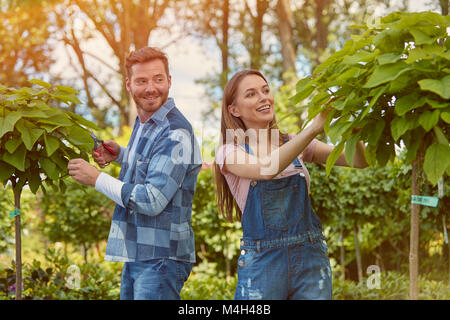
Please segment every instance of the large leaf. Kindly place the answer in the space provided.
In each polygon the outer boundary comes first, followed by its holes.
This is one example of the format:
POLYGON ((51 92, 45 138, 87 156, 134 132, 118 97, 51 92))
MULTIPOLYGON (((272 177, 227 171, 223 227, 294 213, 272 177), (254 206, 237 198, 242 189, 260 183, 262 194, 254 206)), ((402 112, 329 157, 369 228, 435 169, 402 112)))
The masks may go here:
POLYGON ((299 80, 296 86, 297 92, 297 94, 291 98, 290 97, 290 101, 294 104, 296 104, 308 97, 313 91, 314 90, 313 81, 311 78, 307 78, 299 80))
POLYGON ((426 102, 426 98, 422 97, 418 94, 414 92, 408 95, 403 96, 395 101, 395 111, 398 115, 402 116, 411 110, 421 106, 425 104, 426 102))
POLYGON ((351 121, 335 121, 337 122, 332 125, 331 125, 329 130, 327 134, 330 139, 332 143, 336 143, 342 136, 342 134, 348 130, 351 127, 352 123, 351 121))
POLYGON ((384 167, 387 163, 395 151, 395 149, 394 145, 386 141, 383 141, 377 145, 376 154, 376 158, 379 166, 384 167))
POLYGON ((395 141, 397 141, 409 128, 408 123, 408 119, 405 118, 407 117, 397 117, 392 120, 391 125, 391 133, 394 140, 395 141))
POLYGON ((25 162, 26 152, 27 152, 26 148, 22 143, 15 151, 12 155, 8 152, 4 152, 2 156, 3 161, 7 162, 8 163, 16 168, 21 171, 25 171, 25 162))
POLYGON ((424 163, 423 167, 428 179, 434 186, 438 181, 443 174, 450 165, 450 146, 441 144, 432 144, 427 150, 425 154, 424 163))
POLYGON ((441 118, 447 123, 450 123, 450 112, 442 112, 441 114, 441 118))
POLYGON ((447 138, 440 127, 438 126, 434 126, 433 129, 435 133, 438 143, 446 145, 450 144, 447 138))
POLYGON ((397 53, 393 52, 395 53, 388 53, 381 55, 377 57, 377 60, 380 65, 383 65, 397 62, 402 56, 402 54, 401 53, 397 53))
POLYGON ((368 143, 371 145, 377 145, 378 142, 384 129, 386 124, 385 123, 383 120, 379 120, 379 121, 374 122, 369 125, 371 130, 370 129, 370 134, 368 138, 368 143))
POLYGON ((7 114, 5 118, 0 118, 0 138, 6 133, 12 131, 13 131, 15 123, 23 116, 18 112, 9 112, 11 113, 7 114))
POLYGON ((28 173, 28 182, 30 189, 33 194, 37 194, 36 193, 38 189, 41 184, 41 180, 38 167, 33 170, 29 170, 28 173))
POLYGON ((75 121, 79 124, 86 127, 96 130, 100 130, 99 129, 97 126, 97 125, 90 121, 77 114, 67 111, 65 112, 75 121))
POLYGON ((45 148, 46 152, 49 157, 58 149, 59 145, 59 140, 56 138, 50 135, 48 135, 44 133, 44 138, 45 148))
POLYGON ((439 110, 435 110, 433 111, 425 111, 419 118, 419 122, 420 124, 427 132, 431 130, 438 123, 439 119, 440 112, 439 110))
POLYGON ((77 125, 72 126, 67 128, 68 132, 68 140, 74 145, 81 148, 85 148, 92 149, 93 147, 93 140, 92 138, 86 130, 77 125))
POLYGON ((408 31, 413 35, 415 41, 415 45, 431 44, 436 41, 434 37, 431 37, 427 34, 421 30, 417 28, 414 28, 408 31))
POLYGON ((2 183, 8 179, 14 172, 14 167, 2 161, 0 161, 0 182, 2 182, 2 183))
POLYGON ((335 146, 334 148, 328 157, 326 163, 326 172, 327 176, 329 175, 333 166, 341 154, 344 148, 345 144, 342 142, 335 146))
POLYGON ((5 144, 5 147, 9 153, 13 154, 17 148, 22 142, 23 141, 19 138, 13 137, 13 138, 8 140, 5 144))
POLYGON ((20 108, 19 108, 18 112, 20 112, 23 117, 32 118, 47 118, 48 116, 49 115, 45 112, 36 108, 22 107, 20 108))
POLYGON ((352 136, 346 141, 345 146, 345 156, 347 163, 351 166, 349 167, 353 167, 354 163, 354 155, 356 151, 356 147, 357 143, 359 140, 360 139, 359 134, 357 134, 352 136))
POLYGON ((16 126, 21 135, 23 142, 28 150, 31 150, 36 142, 44 132, 45 130, 37 128, 30 122, 23 119, 21 119, 21 120, 17 122, 16 126))
POLYGON ((32 80, 27 80, 31 83, 38 85, 42 87, 49 88, 51 87, 51 84, 38 79, 30 79, 32 80))
POLYGON ((449 75, 439 80, 433 79, 426 79, 418 81, 419 84, 421 89, 426 91, 430 91, 435 93, 439 95, 443 98, 446 99, 450 99, 450 75, 449 75))
POLYGON ((70 119, 68 115, 66 115, 63 111, 59 110, 55 109, 57 110, 52 110, 51 114, 48 118, 39 120, 40 123, 44 123, 61 126, 69 126, 73 125, 73 123, 70 119))
POLYGON ((42 157, 39 160, 39 162, 42 168, 49 178, 53 180, 57 180, 59 177, 59 172, 57 169, 57 165, 52 161, 48 158, 42 157))

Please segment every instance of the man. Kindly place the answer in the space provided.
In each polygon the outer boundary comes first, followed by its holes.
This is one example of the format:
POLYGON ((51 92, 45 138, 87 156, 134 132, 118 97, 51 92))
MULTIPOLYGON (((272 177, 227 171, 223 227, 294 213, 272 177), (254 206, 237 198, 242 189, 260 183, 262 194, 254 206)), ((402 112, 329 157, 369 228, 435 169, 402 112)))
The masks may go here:
POLYGON ((195 259, 193 231, 190 224, 191 220, 192 200, 195 191, 197 176, 201 168, 201 161, 199 148, 190 124, 176 107, 173 99, 168 97, 171 84, 167 56, 157 48, 147 47, 130 53, 126 60, 127 77, 126 86, 136 104, 138 114, 127 149, 112 141, 105 142, 117 155, 112 154, 103 147, 93 151, 94 159, 102 169, 112 160, 121 164, 121 171, 118 179, 100 171, 82 159, 71 160, 68 165, 69 173, 76 181, 86 185, 92 185, 98 190, 116 202, 116 204, 106 250, 105 260, 125 262, 122 273, 120 299, 180 299, 180 292, 191 271, 195 259))

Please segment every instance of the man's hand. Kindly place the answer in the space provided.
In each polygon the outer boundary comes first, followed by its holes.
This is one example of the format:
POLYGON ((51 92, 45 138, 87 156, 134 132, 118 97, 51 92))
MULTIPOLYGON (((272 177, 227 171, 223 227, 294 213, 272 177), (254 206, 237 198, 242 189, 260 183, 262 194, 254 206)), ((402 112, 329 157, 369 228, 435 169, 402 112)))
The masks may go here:
POLYGON ((69 161, 68 166, 69 173, 72 178, 76 181, 82 184, 87 185, 95 186, 96 181, 100 172, 99 170, 84 160, 79 158, 80 159, 74 159, 69 161))
POLYGON ((110 140, 105 140, 104 144, 111 148, 115 153, 117 155, 113 155, 101 145, 100 145, 98 149, 92 151, 92 155, 94 160, 101 168, 105 168, 109 163, 117 159, 120 153, 120 145, 115 142, 110 140))

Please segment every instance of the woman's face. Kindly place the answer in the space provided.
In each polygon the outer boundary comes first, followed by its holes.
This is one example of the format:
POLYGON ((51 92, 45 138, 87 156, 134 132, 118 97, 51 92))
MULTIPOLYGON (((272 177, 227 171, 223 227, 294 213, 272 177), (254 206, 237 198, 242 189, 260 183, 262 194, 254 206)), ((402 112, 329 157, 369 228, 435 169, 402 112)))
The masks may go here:
POLYGON ((228 106, 228 110, 233 116, 238 117, 243 121, 247 128, 260 129, 267 129, 274 116, 274 99, 271 93, 268 85, 264 79, 257 75, 249 75, 242 79, 237 88, 236 97, 234 102, 228 106))

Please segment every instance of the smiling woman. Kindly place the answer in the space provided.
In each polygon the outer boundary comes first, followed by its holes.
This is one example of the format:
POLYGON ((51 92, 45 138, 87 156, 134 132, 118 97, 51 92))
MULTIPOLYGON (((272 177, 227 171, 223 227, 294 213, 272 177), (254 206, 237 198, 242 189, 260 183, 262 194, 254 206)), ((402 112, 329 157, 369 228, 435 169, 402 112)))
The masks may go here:
MULTIPOLYGON (((327 252, 327 247, 320 220, 311 207, 309 196, 310 177, 303 161, 308 162, 324 163, 334 148, 317 140, 315 136, 321 132, 329 111, 327 107, 315 117, 311 124, 296 135, 280 134, 275 124, 274 100, 265 77, 259 72, 254 70, 244 70, 234 75, 225 87, 222 104, 221 143, 216 152, 215 172, 217 188, 217 199, 219 211, 229 220, 233 220, 233 210, 241 221, 243 232, 241 243, 241 255, 238 261, 238 282, 235 295, 235 299, 331 299, 331 270, 327 252)), ((357 147, 355 166, 365 167, 364 147, 360 142, 357 147)), ((337 161, 338 165, 348 166, 343 151, 337 161)))

